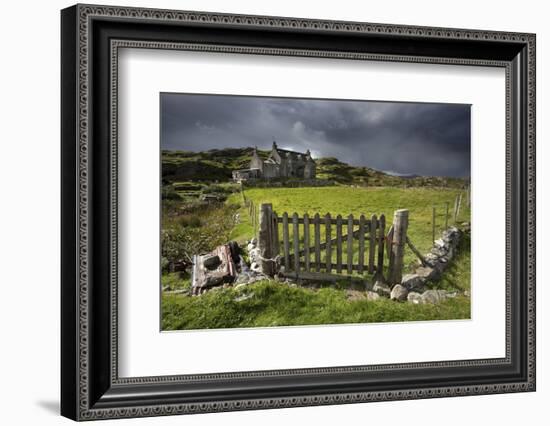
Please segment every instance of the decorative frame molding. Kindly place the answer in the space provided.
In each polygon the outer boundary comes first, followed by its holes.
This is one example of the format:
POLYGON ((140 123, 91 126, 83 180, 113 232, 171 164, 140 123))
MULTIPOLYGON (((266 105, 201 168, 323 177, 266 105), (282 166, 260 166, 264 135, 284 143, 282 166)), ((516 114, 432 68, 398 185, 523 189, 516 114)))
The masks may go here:
POLYGON ((76 420, 238 410, 527 391, 535 390, 535 36, 531 34, 255 16, 81 5, 62 10, 62 261, 62 414, 76 420), (506 358, 441 362, 175 376, 119 378, 117 364, 117 125, 118 49, 123 47, 206 51, 281 56, 307 56, 344 59, 492 66, 506 68, 506 193, 507 197, 506 226, 506 358), (452 384, 453 371, 473 372, 477 369, 500 370, 510 379, 480 378, 466 385, 452 384), (321 49, 317 46, 302 46, 300 37, 308 32, 325 36, 337 49, 321 49), (419 374, 425 371, 432 375, 434 386, 412 387, 403 384, 405 374, 419 374), (204 31, 213 27, 227 31, 238 43, 223 44, 212 42, 204 31), (259 34, 270 32, 272 46, 254 46, 247 42, 249 30, 259 34), (219 389, 233 379, 248 380, 249 386, 234 394, 219 389), (338 391, 326 392, 334 376, 349 377, 349 384, 338 391), (290 383, 299 376, 319 383, 301 391, 290 383), (388 42, 410 47, 419 45, 416 55, 399 53, 399 46, 389 51, 388 42), (392 376, 393 382, 377 388, 376 380, 380 373, 392 376), (452 56, 437 55, 439 44, 453 47, 452 56), (189 29, 179 40, 168 28, 189 29), (365 50, 356 50, 356 40, 369 41, 365 50), (182 388, 180 396, 168 397, 165 390, 173 391, 182 388), (156 35, 157 41, 138 37, 144 33, 156 35), (128 23, 140 24, 138 30, 127 30, 128 23), (270 396, 253 397, 258 388, 270 396), (189 395, 189 386, 197 389, 197 395, 189 395), (338 42, 336 36, 346 35, 344 42, 338 42), (290 37, 299 41, 290 45, 290 37), (281 390, 281 379, 287 387, 281 390))

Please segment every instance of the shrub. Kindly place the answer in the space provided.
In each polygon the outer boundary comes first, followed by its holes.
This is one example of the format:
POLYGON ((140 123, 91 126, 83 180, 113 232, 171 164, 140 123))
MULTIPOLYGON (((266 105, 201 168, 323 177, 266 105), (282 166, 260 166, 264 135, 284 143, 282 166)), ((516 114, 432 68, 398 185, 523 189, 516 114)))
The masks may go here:
POLYGON ((162 187, 162 199, 165 200, 180 200, 181 198, 172 185, 166 185, 162 187))

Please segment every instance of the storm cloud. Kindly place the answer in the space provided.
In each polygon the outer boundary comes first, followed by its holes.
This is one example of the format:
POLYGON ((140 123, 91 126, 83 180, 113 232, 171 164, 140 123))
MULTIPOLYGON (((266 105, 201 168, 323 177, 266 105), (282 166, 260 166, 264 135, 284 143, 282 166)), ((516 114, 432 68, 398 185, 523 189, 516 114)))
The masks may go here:
POLYGON ((470 177, 470 105, 458 104, 413 103, 256 97, 162 93, 160 98, 161 114, 161 148, 169 150, 201 151, 205 150, 256 146, 261 149, 270 149, 273 139, 282 148, 300 151, 311 150, 313 158, 326 157, 335 157, 344 162, 357 166, 364 166, 397 174, 415 174, 425 176, 439 176, 470 177))

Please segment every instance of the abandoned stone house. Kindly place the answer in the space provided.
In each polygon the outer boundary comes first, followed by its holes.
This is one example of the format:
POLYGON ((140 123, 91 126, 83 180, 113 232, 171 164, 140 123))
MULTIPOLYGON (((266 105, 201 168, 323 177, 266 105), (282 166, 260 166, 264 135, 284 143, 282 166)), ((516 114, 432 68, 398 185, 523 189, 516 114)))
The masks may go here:
POLYGON ((249 169, 234 170, 232 174, 235 181, 242 181, 259 179, 295 178, 304 179, 315 179, 316 173, 316 166, 315 162, 312 158, 309 150, 304 153, 282 149, 278 147, 274 140, 269 157, 264 161, 258 154, 256 147, 253 151, 249 169))

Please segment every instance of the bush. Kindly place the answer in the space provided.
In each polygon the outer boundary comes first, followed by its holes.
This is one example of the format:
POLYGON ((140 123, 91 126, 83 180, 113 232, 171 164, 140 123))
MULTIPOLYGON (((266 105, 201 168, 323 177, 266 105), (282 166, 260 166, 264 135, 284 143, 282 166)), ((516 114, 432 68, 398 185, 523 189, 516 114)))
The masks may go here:
POLYGON ((183 227, 191 227, 196 228, 201 226, 201 220, 199 216, 197 215, 185 215, 177 218, 177 223, 183 227))
POLYGON ((166 185, 162 187, 162 199, 165 200, 180 200, 181 198, 172 185, 166 185))

